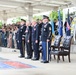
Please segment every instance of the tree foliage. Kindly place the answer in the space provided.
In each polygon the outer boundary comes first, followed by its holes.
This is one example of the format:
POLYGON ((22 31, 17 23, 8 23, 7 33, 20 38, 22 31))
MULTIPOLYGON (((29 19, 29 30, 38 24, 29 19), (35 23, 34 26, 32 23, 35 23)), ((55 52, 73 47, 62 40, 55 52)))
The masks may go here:
POLYGON ((3 24, 1 20, 0 23, 0 29, 1 29, 3 24))
MULTIPOLYGON (((58 17, 58 11, 52 11, 49 16, 51 20, 52 18, 53 20, 56 19, 57 21, 58 17)), ((60 10, 60 14, 61 18, 63 18, 63 14, 62 10, 60 10)))
POLYGON ((12 23, 16 23, 22 20, 21 19, 20 17, 19 17, 14 19, 13 18, 12 23))
POLYGON ((42 15, 38 16, 34 16, 33 19, 35 20, 40 19, 41 20, 42 19, 42 15))

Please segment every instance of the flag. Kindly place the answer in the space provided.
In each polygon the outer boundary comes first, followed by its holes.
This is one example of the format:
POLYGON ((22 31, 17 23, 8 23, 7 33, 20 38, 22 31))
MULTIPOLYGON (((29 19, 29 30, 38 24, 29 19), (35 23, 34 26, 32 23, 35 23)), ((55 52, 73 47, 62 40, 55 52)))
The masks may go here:
POLYGON ((69 12, 69 8, 68 10, 68 14, 67 19, 66 31, 66 35, 69 36, 71 35, 70 24, 71 24, 69 12))
POLYGON ((50 23, 52 27, 52 33, 54 36, 54 23, 52 18, 50 23))
POLYGON ((60 36, 63 36, 63 28, 61 18, 60 13, 60 9, 58 12, 58 32, 60 36))
MULTIPOLYGON (((54 36, 55 31, 54 33, 54 26, 53 15, 51 15, 51 19, 50 23, 52 27, 52 33, 54 36)), ((53 11, 52 12, 53 14, 53 11)))
POLYGON ((70 30, 70 26, 68 22, 67 23, 67 31, 70 30))

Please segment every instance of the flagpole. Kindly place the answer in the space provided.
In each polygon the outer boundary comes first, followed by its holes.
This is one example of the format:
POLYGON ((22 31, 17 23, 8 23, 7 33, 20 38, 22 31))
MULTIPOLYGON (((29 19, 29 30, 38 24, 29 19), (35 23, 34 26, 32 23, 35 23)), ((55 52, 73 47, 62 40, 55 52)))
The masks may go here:
MULTIPOLYGON (((75 28, 73 29, 74 32, 73 32, 73 38, 75 42, 76 39, 75 39, 75 34, 76 34, 76 32, 75 32, 75 28)), ((68 9, 70 12, 69 5, 68 5, 68 9)), ((72 32, 70 31, 70 34, 72 34, 72 32)), ((70 24, 70 25, 72 25, 70 24)), ((71 26, 70 27, 71 27, 71 26)))
POLYGON ((66 36, 66 34, 64 26, 66 19, 66 14, 64 8, 63 10, 63 36, 66 36))
MULTIPOLYGON (((59 19, 58 21, 58 33, 60 36, 60 32, 59 23, 59 19)), ((59 5, 58 12, 58 19, 59 17, 60 7, 59 5)))
POLYGON ((58 11, 59 11, 61 7, 59 5, 58 11))

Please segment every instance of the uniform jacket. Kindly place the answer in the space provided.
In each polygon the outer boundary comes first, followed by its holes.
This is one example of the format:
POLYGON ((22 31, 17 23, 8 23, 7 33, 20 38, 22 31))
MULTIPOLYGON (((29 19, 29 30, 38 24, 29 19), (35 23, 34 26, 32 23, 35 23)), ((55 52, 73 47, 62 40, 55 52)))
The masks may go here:
POLYGON ((51 40, 52 36, 52 28, 50 24, 48 23, 42 25, 41 37, 41 41, 47 41, 47 39, 51 40))
POLYGON ((22 38, 24 38, 24 33, 26 29, 27 28, 23 25, 19 27, 17 34, 17 40, 20 42, 22 42, 22 38))
POLYGON ((39 39, 39 26, 37 25, 34 27, 32 27, 32 41, 40 40, 39 39))
POLYGON ((32 30, 31 26, 27 26, 29 27, 26 27, 25 35, 25 39, 26 41, 29 40, 31 41, 31 34, 32 30))

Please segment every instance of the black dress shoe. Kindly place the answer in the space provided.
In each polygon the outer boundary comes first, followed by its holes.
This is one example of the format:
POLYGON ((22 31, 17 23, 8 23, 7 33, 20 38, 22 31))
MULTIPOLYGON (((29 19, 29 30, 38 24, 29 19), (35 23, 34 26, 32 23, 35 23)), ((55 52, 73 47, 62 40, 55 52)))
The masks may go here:
POLYGON ((19 58, 24 58, 26 56, 19 56, 19 58))
POLYGON ((41 63, 49 63, 49 61, 41 61, 41 63))
POLYGON ((31 57, 25 57, 25 59, 31 59, 31 57))
POLYGON ((36 60, 40 60, 37 58, 33 58, 31 59, 35 61, 36 60))

